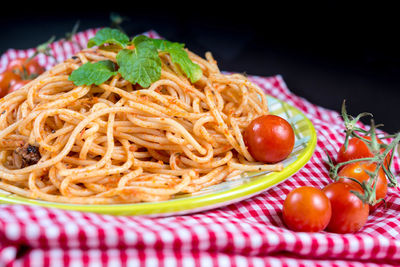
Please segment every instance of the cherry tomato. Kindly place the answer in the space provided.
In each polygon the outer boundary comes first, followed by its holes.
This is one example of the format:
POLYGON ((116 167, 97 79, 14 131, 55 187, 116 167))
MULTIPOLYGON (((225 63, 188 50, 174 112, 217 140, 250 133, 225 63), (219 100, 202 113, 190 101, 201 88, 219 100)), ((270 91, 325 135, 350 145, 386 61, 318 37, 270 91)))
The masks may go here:
POLYGON ((355 184, 340 182, 341 181, 327 185, 323 190, 323 191, 330 201, 332 212, 331 219, 325 230, 336 233, 352 233, 361 229, 367 221, 369 213, 369 205, 363 202, 353 193, 351 191, 363 192, 360 186, 356 186, 355 184))
POLYGON ((45 70, 38 62, 35 58, 29 60, 29 58, 18 58, 13 60, 8 64, 7 69, 7 70, 12 71, 20 75, 24 75, 24 69, 25 69, 28 75, 38 75, 42 74, 45 70))
POLYGON ((283 219, 287 226, 294 231, 315 232, 323 230, 329 223, 331 216, 331 206, 328 198, 321 190, 313 187, 304 186, 297 188, 289 193, 286 198, 283 205, 283 219))
MULTIPOLYGON (((338 153, 337 162, 339 163, 348 161, 354 159, 364 158, 369 157, 373 157, 374 155, 370 150, 366 144, 365 142, 360 139, 356 138, 350 138, 349 141, 348 146, 346 151, 344 144, 341 147, 338 153)), ((385 166, 388 167, 389 165, 390 158, 390 154, 388 154, 385 159, 385 166)), ((367 136, 363 138, 365 138, 371 141, 371 137, 367 136)), ((382 141, 378 139, 378 143, 382 144, 383 142, 382 141)), ((381 154, 384 150, 386 149, 381 149, 381 154)))
POLYGON ((21 80, 20 76, 10 71, 6 71, 2 73, 0 73, 0 98, 4 97, 7 94, 10 87, 11 86, 17 82, 21 80))
POLYGON ((15 91, 19 89, 31 81, 32 80, 22 80, 18 81, 11 86, 8 91, 8 93, 14 92, 15 91))
MULTIPOLYGON (((373 173, 376 169, 376 164, 368 162, 357 162, 345 165, 339 172, 338 175, 353 178, 360 182, 367 181, 371 177, 364 171, 367 170, 373 173)), ((382 168, 378 172, 378 176, 376 188, 376 198, 377 200, 385 198, 387 194, 387 190, 388 184, 385 173, 382 168)), ((374 211, 374 210, 380 206, 384 202, 381 202, 373 206, 370 206, 370 212, 374 211)), ((356 184, 355 182, 349 179, 341 179, 340 181, 347 183, 352 183, 356 184)), ((375 186, 373 182, 372 187, 375 186)))
MULTIPOLYGON (((353 178, 360 182, 367 181, 371 177, 364 171, 366 170, 372 172, 376 171, 376 164, 367 162, 354 162, 356 163, 347 164, 339 171, 338 175, 353 178)), ((388 183, 384 172, 381 168, 378 172, 378 176, 376 188, 376 198, 378 199, 385 198, 387 194, 387 187, 388 183)), ((355 183, 349 179, 341 179, 342 182, 355 183)), ((374 187, 374 182, 373 185, 374 187)))
POLYGON ((286 159, 293 149, 295 141, 295 137, 294 132, 290 124, 284 119, 278 116, 272 115, 265 115, 257 118, 252 121, 245 130, 244 135, 244 141, 250 153, 255 160, 266 163, 275 163, 286 159))

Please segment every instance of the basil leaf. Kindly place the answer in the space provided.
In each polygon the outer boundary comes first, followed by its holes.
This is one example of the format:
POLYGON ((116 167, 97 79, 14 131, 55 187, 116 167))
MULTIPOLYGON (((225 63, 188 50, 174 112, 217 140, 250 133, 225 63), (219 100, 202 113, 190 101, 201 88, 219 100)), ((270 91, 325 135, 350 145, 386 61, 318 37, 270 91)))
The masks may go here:
POLYGON ((95 46, 99 46, 107 43, 114 44, 115 44, 123 48, 125 48, 129 43, 129 37, 125 34, 120 31, 121 30, 108 28, 104 28, 100 30, 99 30, 94 37, 90 39, 87 45, 89 48, 95 46))
POLYGON ((119 66, 120 67, 118 71, 122 76, 126 80, 134 84, 138 83, 140 85, 145 88, 149 87, 152 83, 160 79, 161 75, 161 61, 158 55, 157 49, 151 41, 143 40, 135 42, 134 38, 135 48, 136 49, 132 50, 124 49, 119 52, 116 58, 119 66))
POLYGON ((73 71, 69 77, 69 80, 74 82, 74 84, 78 86, 85 85, 93 85, 91 84, 99 85, 105 82, 111 77, 117 73, 115 70, 115 66, 113 62, 108 60, 103 61, 99 61, 94 63, 89 62, 84 64, 77 69, 73 71))

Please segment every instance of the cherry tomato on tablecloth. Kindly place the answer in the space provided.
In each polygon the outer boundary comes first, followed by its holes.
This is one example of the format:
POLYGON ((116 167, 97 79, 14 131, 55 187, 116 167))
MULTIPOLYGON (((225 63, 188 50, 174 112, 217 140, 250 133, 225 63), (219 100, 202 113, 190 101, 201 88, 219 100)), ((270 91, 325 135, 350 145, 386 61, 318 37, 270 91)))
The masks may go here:
POLYGON ((353 193, 350 191, 356 191, 362 194, 363 190, 356 184, 346 183, 338 181, 328 185, 323 190, 323 191, 330 201, 332 212, 331 219, 325 230, 336 233, 353 233, 361 229, 367 221, 369 212, 369 205, 363 202, 353 193))
POLYGON ((17 82, 21 80, 21 77, 18 75, 10 71, 6 71, 2 73, 0 73, 0 98, 1 98, 8 94, 9 88, 15 84, 17 82))
POLYGON ((6 71, 0 74, 0 99, 9 93, 10 93, 20 88, 26 84, 37 76, 43 73, 45 70, 38 62, 35 58, 31 59, 27 58, 18 58, 11 61, 8 65, 6 71))
MULTIPOLYGON (((362 183, 363 181, 367 182, 370 178, 370 177, 366 171, 373 172, 376 170, 376 164, 368 162, 356 162, 354 163, 347 164, 339 171, 338 175, 341 176, 353 178, 362 183)), ((385 174, 382 168, 378 171, 378 175, 376 187, 376 200, 383 199, 385 198, 387 194, 388 182, 385 174)), ((371 212, 378 208, 382 202, 377 204, 369 207, 371 212)), ((349 179, 344 178, 339 180, 346 183, 356 183, 349 179)), ((376 184, 372 183, 372 187, 376 184)))
POLYGON ((18 59, 14 59, 8 64, 7 69, 8 70, 20 75, 24 75, 26 70, 26 74, 29 75, 37 76, 43 73, 45 70, 38 62, 35 58, 31 59, 27 58, 16 58, 18 59))
POLYGON ((272 115, 265 115, 257 118, 252 121, 245 130, 244 135, 244 140, 249 152, 255 160, 266 163, 275 163, 287 158, 293 149, 295 141, 295 137, 294 132, 290 124, 284 119, 278 116, 272 115))
MULTIPOLYGON (((341 176, 353 178, 362 183, 363 181, 367 181, 371 178, 365 170, 372 172, 376 171, 376 164, 368 162, 356 162, 354 163, 347 164, 339 171, 338 175, 341 176)), ((378 176, 376 188, 376 199, 386 198, 387 193, 387 189, 388 183, 384 172, 381 168, 378 172, 378 176)), ((349 179, 341 179, 342 182, 355 183, 349 179)), ((374 186, 374 183, 371 185, 374 186)))
POLYGON ((331 206, 328 198, 320 189, 304 186, 295 189, 288 194, 284 202, 282 212, 284 221, 289 228, 295 231, 316 232, 323 230, 329 223, 331 216, 331 206))
MULTIPOLYGON (((346 150, 344 144, 343 144, 339 150, 337 158, 337 162, 340 163, 355 159, 371 157, 374 157, 374 154, 370 150, 365 142, 362 140, 354 137, 354 138, 349 139, 348 146, 346 150)), ((388 154, 385 159, 385 166, 388 167, 390 158, 390 154, 388 154)), ((367 136, 363 137, 366 139, 371 140, 371 137, 367 136)), ((384 143, 382 141, 378 139, 378 143, 380 144, 384 143)), ((381 154, 384 150, 385 149, 381 149, 381 154)))
POLYGON ((22 80, 18 81, 12 85, 10 87, 8 91, 8 93, 14 92, 15 91, 19 89, 31 81, 29 80, 22 80))

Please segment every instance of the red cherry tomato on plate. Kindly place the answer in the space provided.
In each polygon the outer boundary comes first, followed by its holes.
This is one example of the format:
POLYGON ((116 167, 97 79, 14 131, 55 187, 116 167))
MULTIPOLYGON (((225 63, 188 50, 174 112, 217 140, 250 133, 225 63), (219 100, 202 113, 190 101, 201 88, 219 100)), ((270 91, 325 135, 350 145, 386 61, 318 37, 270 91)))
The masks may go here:
POLYGON ((276 163, 287 158, 293 149, 295 141, 295 137, 294 132, 290 124, 284 119, 278 116, 272 115, 265 115, 257 118, 252 121, 245 130, 244 135, 244 140, 249 152, 255 160, 266 163, 276 163))
POLYGON ((332 215, 329 223, 325 230, 336 233, 354 233, 361 229, 367 221, 369 212, 369 205, 363 202, 353 193, 350 191, 356 191, 362 194, 362 190, 359 185, 341 182, 336 182, 326 186, 323 191, 330 201, 332 211, 332 215))
POLYGON ((312 232, 317 232, 323 230, 329 223, 331 216, 331 207, 330 202, 326 195, 319 189, 313 187, 303 186, 295 189, 288 194, 284 202, 282 212, 284 221, 289 228, 295 231, 312 232))
POLYGON ((21 80, 20 76, 10 71, 6 71, 2 73, 0 73, 0 98, 4 97, 8 93, 10 86, 14 85, 17 82, 21 80))

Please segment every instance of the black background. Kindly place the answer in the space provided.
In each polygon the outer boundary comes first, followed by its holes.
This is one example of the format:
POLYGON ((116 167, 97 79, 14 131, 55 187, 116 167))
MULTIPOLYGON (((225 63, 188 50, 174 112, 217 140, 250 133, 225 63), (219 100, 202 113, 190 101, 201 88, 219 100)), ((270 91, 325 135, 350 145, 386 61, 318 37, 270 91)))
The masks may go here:
POLYGON ((0 19, 1 31, 0 54, 11 48, 25 49, 46 41, 52 34, 60 38, 71 29, 76 21, 80 19, 80 30, 110 25, 109 12, 116 12, 131 19, 122 25, 126 32, 132 35, 153 29, 169 40, 183 42, 193 51, 202 55, 207 51, 212 51, 222 70, 266 76, 281 74, 292 91, 314 103, 332 109, 339 110, 343 99, 347 100, 349 113, 354 114, 364 111, 373 112, 376 121, 385 124, 383 129, 392 133, 400 130, 398 119, 400 108, 400 16, 396 13, 398 9, 387 4, 347 3, 339 3, 335 1, 308 4, 287 2, 272 3, 266 2, 255 3, 249 1, 231 2, 218 6, 216 1, 210 3, 195 1, 179 4, 147 2, 145 6, 114 1, 109 3, 92 2, 88 4, 69 2, 53 2, 52 5, 61 5, 57 9, 47 10, 44 3, 35 3, 28 7, 24 4, 3 11, 0 19))

